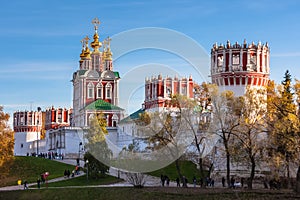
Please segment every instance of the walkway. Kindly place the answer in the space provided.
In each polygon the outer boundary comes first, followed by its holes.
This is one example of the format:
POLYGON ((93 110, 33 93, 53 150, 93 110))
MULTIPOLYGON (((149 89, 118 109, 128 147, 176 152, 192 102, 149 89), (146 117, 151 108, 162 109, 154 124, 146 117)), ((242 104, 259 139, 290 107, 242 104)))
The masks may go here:
MULTIPOLYGON (((12 186, 0 187, 0 191, 18 190, 24 190, 24 185, 14 185, 16 186, 12 186)), ((66 180, 66 178, 64 177, 60 177, 58 178, 53 179, 49 180, 48 179, 48 183, 56 182, 64 180, 66 180)), ((27 184, 28 187, 33 186, 38 184, 36 183, 31 183, 27 184)), ((76 177, 85 175, 85 174, 81 172, 80 174, 75 176, 74 178, 76 178, 76 177)), ((68 179, 72 179, 72 177, 71 177, 68 179)))
MULTIPOLYGON (((117 183, 106 185, 99 185, 79 186, 75 186, 63 187, 66 188, 87 187, 132 187, 132 185, 126 181, 126 174, 123 172, 119 172, 119 177, 125 181, 117 183)), ((160 178, 148 175, 145 175, 145 186, 152 187, 157 187, 161 186, 160 178)), ((24 190, 24 186, 22 185, 17 185, 13 186, 9 186, 0 188, 0 191, 19 190, 24 190)), ((63 160, 53 160, 60 162, 76 166, 77 163, 76 160, 70 159, 65 159, 63 160)), ((118 177, 118 169, 111 167, 109 171, 109 175, 116 177, 118 177)), ((66 179, 64 177, 60 177, 58 178, 52 179, 48 181, 48 183, 61 181, 66 179)), ((176 183, 172 181, 170 181, 170 187, 176 187, 176 183)), ((28 184, 28 187, 33 186, 38 184, 36 183, 32 183, 28 184)), ((85 162, 81 160, 80 162, 80 166, 83 167, 85 162)), ((74 176, 76 177, 85 175, 85 173, 81 172, 80 175, 74 176)), ((192 184, 188 184, 189 187, 192 187, 192 184)))

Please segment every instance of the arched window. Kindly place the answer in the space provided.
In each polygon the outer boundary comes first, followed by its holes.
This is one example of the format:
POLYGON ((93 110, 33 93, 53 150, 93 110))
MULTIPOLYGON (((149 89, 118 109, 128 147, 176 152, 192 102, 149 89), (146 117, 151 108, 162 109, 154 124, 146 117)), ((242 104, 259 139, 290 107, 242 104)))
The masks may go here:
POLYGON ((167 97, 171 97, 172 94, 171 89, 172 88, 167 87, 166 91, 167 95, 167 97))
POLYGON ((102 83, 98 83, 97 86, 97 98, 103 98, 103 87, 102 83))
POLYGON ((119 118, 118 117, 115 113, 112 117, 112 126, 115 127, 117 126, 117 122, 119 118))
POLYGON ((187 94, 187 86, 186 85, 182 85, 181 90, 181 94, 186 96, 187 94))
POLYGON ((112 85, 109 83, 107 83, 105 87, 106 89, 106 99, 111 99, 112 97, 112 85))
POLYGON ((87 88, 88 98, 94 98, 94 85, 91 83, 89 83, 87 88))

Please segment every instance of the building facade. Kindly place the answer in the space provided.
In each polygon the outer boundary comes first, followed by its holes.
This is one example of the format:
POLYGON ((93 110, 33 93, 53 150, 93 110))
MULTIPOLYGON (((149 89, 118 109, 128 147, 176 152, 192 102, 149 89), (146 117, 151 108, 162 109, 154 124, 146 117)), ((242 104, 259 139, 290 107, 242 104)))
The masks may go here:
POLYGON ((256 44, 252 43, 248 45, 245 39, 243 44, 236 43, 232 45, 228 40, 226 46, 222 45, 214 44, 211 50, 211 73, 212 83, 218 85, 221 91, 230 90, 234 92, 236 96, 241 96, 245 93, 247 86, 255 87, 259 87, 266 86, 269 80, 270 66, 270 62, 269 49, 268 43, 262 45, 260 41, 256 44))
POLYGON ((40 111, 18 111, 13 114, 13 126, 15 134, 14 136, 15 140, 14 149, 14 154, 17 155, 25 155, 34 153, 38 153, 37 147, 32 143, 41 139, 41 133, 44 128, 44 120, 45 120, 43 112, 39 110, 40 111))
POLYGON ((115 127, 118 122, 122 117, 123 109, 118 107, 119 101, 119 82, 120 78, 119 73, 113 70, 113 64, 112 53, 110 47, 110 42, 111 40, 108 36, 102 43, 99 41, 98 28, 99 23, 98 19, 93 20, 95 32, 90 46, 93 50, 91 51, 89 47, 89 38, 85 37, 82 41, 82 51, 80 55, 79 68, 73 75, 72 84, 73 82, 73 115, 72 126, 80 127, 89 126, 89 118, 93 116, 96 113, 103 113, 107 121, 108 127, 115 127), (100 49, 103 43, 103 48, 101 51, 100 49))
POLYGON ((172 96, 178 94, 185 96, 189 98, 193 98, 194 96, 194 82, 191 75, 189 78, 180 78, 180 79, 176 76, 173 78, 169 77, 163 78, 161 74, 156 77, 152 77, 151 79, 147 78, 145 80, 145 99, 143 104, 143 108, 147 111, 161 111, 164 109, 172 106, 170 102, 172 96))

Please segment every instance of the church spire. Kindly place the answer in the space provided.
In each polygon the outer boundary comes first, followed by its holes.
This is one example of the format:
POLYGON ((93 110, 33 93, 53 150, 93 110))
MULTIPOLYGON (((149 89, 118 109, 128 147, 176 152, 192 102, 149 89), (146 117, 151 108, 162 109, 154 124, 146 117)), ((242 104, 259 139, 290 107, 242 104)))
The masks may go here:
POLYGON ((80 64, 80 69, 88 69, 90 68, 91 56, 90 50, 88 46, 89 42, 89 39, 87 35, 86 37, 81 40, 82 46, 82 51, 80 55, 80 59, 81 58, 79 62, 80 64))
POLYGON ((104 68, 104 70, 108 70, 112 71, 113 70, 112 57, 112 53, 110 49, 110 44, 111 38, 109 37, 107 37, 104 42, 105 44, 103 51, 104 68))
POLYGON ((99 53, 99 49, 102 45, 102 44, 99 40, 99 36, 97 31, 98 29, 99 24, 100 26, 100 20, 99 22, 98 18, 94 18, 92 21, 93 26, 94 24, 95 33, 93 37, 94 40, 95 41, 91 42, 91 46, 94 50, 93 53, 99 53))

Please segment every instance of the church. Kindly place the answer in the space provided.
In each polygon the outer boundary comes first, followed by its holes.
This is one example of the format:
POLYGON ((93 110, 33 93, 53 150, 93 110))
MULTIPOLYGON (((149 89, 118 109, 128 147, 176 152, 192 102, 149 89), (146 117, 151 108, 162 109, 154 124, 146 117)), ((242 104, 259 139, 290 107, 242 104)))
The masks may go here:
POLYGON ((41 154, 51 152, 68 157, 74 157, 76 158, 84 153, 84 143, 85 145, 84 133, 88 128, 90 119, 96 115, 103 114, 107 123, 107 129, 112 140, 116 143, 117 125, 124 116, 124 110, 118 106, 119 102, 119 83, 120 77, 119 72, 113 70, 113 64, 112 53, 110 47, 110 43, 111 39, 109 37, 100 42, 99 38, 98 29, 100 22, 96 17, 92 22, 94 26, 94 33, 92 40, 87 36, 81 40, 82 46, 82 50, 80 54, 79 69, 73 73, 72 81, 73 89, 73 109, 59 108, 49 108, 44 111, 40 110, 36 111, 18 111, 14 113, 14 118, 15 142, 14 151, 15 155, 41 154))
MULTIPOLYGON (((96 17, 92 22, 94 26, 94 33, 92 38, 86 36, 81 40, 82 46, 78 69, 74 72, 72 77, 73 95, 73 104, 72 108, 57 108, 51 107, 44 110, 39 109, 36 111, 15 111, 13 121, 15 136, 14 155, 36 155, 54 153, 58 155, 62 155, 66 158, 82 158, 85 151, 85 145, 86 141, 84 136, 89 126, 89 122, 91 118, 102 113, 107 123, 107 129, 109 133, 106 140, 114 154, 117 155, 123 148, 132 142, 134 138, 139 136, 138 130, 136 129, 134 120, 138 118, 140 113, 147 112, 163 111, 171 106, 169 102, 171 95, 180 94, 190 98, 194 98, 194 91, 196 83, 190 75, 189 78, 181 77, 164 77, 160 74, 155 77, 150 78, 145 78, 144 90, 145 96, 144 102, 141 109, 125 117, 125 110, 119 106, 119 82, 121 78, 119 72, 114 71, 113 58, 113 54, 110 46, 111 38, 107 38, 101 41, 98 32, 99 21, 96 17)), ((213 45, 211 52, 211 73, 212 83, 215 83, 221 90, 232 90, 239 96, 244 94, 247 86, 262 87, 268 83, 269 77, 269 48, 267 44, 247 44, 245 40, 243 44, 236 43, 232 45, 228 40, 227 45, 213 45)))

